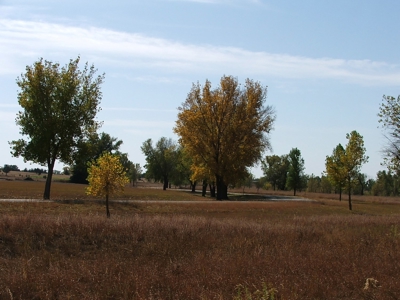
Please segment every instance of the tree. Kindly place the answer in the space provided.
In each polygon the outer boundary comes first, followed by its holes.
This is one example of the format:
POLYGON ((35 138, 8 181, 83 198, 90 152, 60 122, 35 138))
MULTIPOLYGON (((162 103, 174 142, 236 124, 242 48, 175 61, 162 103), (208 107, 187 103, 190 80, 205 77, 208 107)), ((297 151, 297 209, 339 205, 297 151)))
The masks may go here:
POLYGON ((253 186, 255 179, 254 175, 250 173, 248 173, 246 177, 245 177, 240 180, 239 181, 236 186, 239 188, 241 187, 242 188, 242 192, 244 195, 245 189, 246 187, 250 189, 251 189, 252 185, 253 186))
POLYGON ((63 169, 63 174, 66 175, 70 175, 70 167, 68 166, 64 166, 63 169))
POLYGON ((179 109, 178 119, 174 131, 180 136, 180 142, 185 148, 193 159, 193 165, 205 168, 213 175, 217 188, 217 200, 228 199, 227 190, 228 185, 236 182, 247 174, 249 168, 259 161, 264 151, 270 148, 270 143, 267 135, 272 128, 275 118, 272 106, 264 106, 266 98, 267 89, 258 82, 247 79, 244 88, 240 87, 237 79, 231 76, 223 76, 220 81, 220 86, 212 91, 210 81, 206 81, 203 87, 198 83, 193 85, 185 101, 179 109))
POLYGON ((345 184, 346 178, 346 171, 344 167, 344 162, 345 150, 341 144, 338 144, 334 149, 332 155, 326 157, 326 163, 325 161, 326 171, 327 175, 332 184, 339 190, 339 199, 341 202, 342 196, 342 190, 345 184))
POLYGON ((211 198, 216 196, 215 191, 215 177, 208 168, 207 168, 203 165, 198 165, 192 164, 191 167, 191 173, 192 173, 190 178, 191 182, 201 181, 202 183, 202 196, 205 197, 206 193, 207 185, 209 185, 210 189, 210 194, 211 198))
POLYGON ((383 148, 384 158, 384 163, 389 169, 394 171, 399 174, 400 170, 400 95, 396 98, 392 96, 385 96, 384 94, 380 107, 378 115, 379 119, 379 123, 381 123, 384 130, 388 132, 385 136, 387 139, 387 145, 383 148))
POLYGON ((97 113, 100 109, 99 105, 102 95, 100 87, 104 79, 104 75, 95 76, 96 70, 93 65, 89 67, 87 63, 81 71, 78 67, 80 57, 75 60, 71 60, 65 67, 60 68, 60 64, 41 59, 30 66, 26 66, 26 73, 16 80, 19 87, 18 101, 23 110, 17 113, 16 124, 20 126, 21 134, 28 137, 28 140, 22 139, 10 142, 13 157, 23 156, 24 160, 47 166, 48 171, 43 198, 50 199, 50 191, 53 172, 56 159, 68 164, 72 162, 73 155, 79 140, 85 137, 100 125, 95 119, 97 113))
POLYGON ((134 186, 136 182, 137 182, 141 175, 143 171, 141 167, 140 168, 140 164, 136 163, 131 163, 131 165, 129 169, 128 176, 128 177, 132 183, 133 187, 134 186))
POLYGON ((359 172, 357 175, 357 183, 354 189, 354 193, 357 194, 364 195, 365 189, 366 191, 367 183, 367 175, 359 172))
POLYGON ((296 195, 296 191, 303 188, 304 180, 304 160, 301 156, 301 153, 299 149, 295 148, 293 148, 290 152, 288 156, 289 164, 289 168, 287 180, 287 185, 289 189, 293 189, 294 193, 294 197, 296 195))
POLYGON ((345 154, 342 158, 344 171, 346 175, 346 179, 345 183, 348 194, 349 210, 352 210, 351 193, 353 188, 357 183, 358 175, 360 171, 361 166, 368 161, 368 156, 365 155, 366 149, 364 145, 363 137, 356 131, 352 131, 350 134, 346 134, 346 138, 348 142, 345 149, 345 154))
POLYGON ((257 190, 257 194, 258 193, 260 188, 263 188, 266 182, 267 182, 266 177, 261 177, 257 179, 255 179, 254 183, 257 190))
POLYGON ((146 163, 145 167, 147 171, 147 176, 157 181, 163 182, 163 190, 167 189, 169 185, 169 180, 173 177, 176 170, 178 159, 177 145, 172 139, 168 139, 163 136, 156 144, 154 148, 151 139, 146 140, 143 144, 141 148, 142 151, 146 157, 146 163))
POLYGON ((194 174, 193 169, 192 171, 193 162, 192 158, 188 152, 186 151, 184 147, 180 146, 179 146, 177 150, 178 152, 178 156, 177 167, 176 171, 172 180, 176 186, 184 183, 188 183, 190 184, 191 192, 194 193, 196 192, 196 187, 198 179, 199 180, 203 180, 204 178, 197 179, 193 176, 194 174))
POLYGON ((88 170, 88 163, 95 161, 97 159, 105 152, 116 154, 120 155, 121 159, 125 168, 129 169, 130 165, 126 154, 122 154, 119 149, 123 142, 122 140, 118 140, 116 137, 112 137, 107 133, 103 132, 99 134, 97 132, 93 132, 85 139, 81 139, 78 144, 76 151, 74 154, 74 163, 72 167, 72 175, 70 178, 70 182, 75 183, 87 184, 88 170))
POLYGON ((321 176, 321 192, 324 193, 331 193, 332 191, 332 184, 328 177, 323 174, 321 176))
POLYGON ((394 180, 393 176, 390 171, 390 169, 387 173, 384 169, 383 171, 378 171, 377 174, 377 179, 375 183, 372 188, 372 194, 376 196, 387 196, 396 195, 393 188, 394 186, 394 180))
POLYGON ((315 174, 310 174, 312 175, 308 177, 307 186, 307 191, 309 192, 313 192, 315 193, 320 192, 321 188, 321 178, 318 176, 313 175, 315 174))
POLYGON ((276 155, 272 155, 270 156, 266 156, 265 160, 262 161, 262 169, 267 181, 271 184, 274 190, 278 189, 280 190, 284 190, 286 185, 287 178, 287 174, 289 169, 289 164, 288 155, 284 155, 280 156, 276 155))
POLYGON ((8 175, 8 173, 13 169, 9 166, 11 165, 5 164, 3 168, 2 169, 2 173, 3 171, 6 175, 7 177, 8 175))
POLYGON ((90 164, 88 170, 89 175, 88 178, 89 185, 86 190, 86 193, 90 195, 97 196, 106 197, 106 213, 108 219, 110 217, 109 206, 109 197, 116 194, 121 193, 124 189, 125 185, 129 183, 129 180, 126 175, 126 171, 121 163, 119 155, 114 155, 106 152, 95 161, 96 162, 90 164))

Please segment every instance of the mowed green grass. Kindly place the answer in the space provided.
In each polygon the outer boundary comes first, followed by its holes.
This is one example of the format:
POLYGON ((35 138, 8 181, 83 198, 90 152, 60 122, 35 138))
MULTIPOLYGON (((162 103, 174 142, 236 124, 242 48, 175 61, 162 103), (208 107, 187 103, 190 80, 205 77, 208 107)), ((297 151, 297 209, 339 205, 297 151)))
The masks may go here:
MULTIPOLYGON (((264 286, 277 288, 277 299, 400 299, 400 287, 398 283, 400 252, 400 206, 396 198, 354 197, 354 211, 349 211, 345 197, 341 202, 336 199, 337 195, 331 195, 331 199, 319 194, 307 194, 307 198, 315 198, 314 202, 264 202, 260 196, 231 195, 237 199, 258 201, 217 201, 194 194, 184 191, 127 187, 124 194, 118 197, 124 202, 110 202, 111 218, 106 218, 104 200, 85 196, 85 186, 54 182, 52 188, 53 202, 0 202, 0 299, 261 299, 260 293, 264 286), (364 289, 365 280, 371 277, 380 282, 380 288, 364 289), (240 286, 249 290, 246 298, 237 290, 240 286)), ((44 187, 44 182, 24 182, 0 181, 0 198, 40 198, 44 187)))

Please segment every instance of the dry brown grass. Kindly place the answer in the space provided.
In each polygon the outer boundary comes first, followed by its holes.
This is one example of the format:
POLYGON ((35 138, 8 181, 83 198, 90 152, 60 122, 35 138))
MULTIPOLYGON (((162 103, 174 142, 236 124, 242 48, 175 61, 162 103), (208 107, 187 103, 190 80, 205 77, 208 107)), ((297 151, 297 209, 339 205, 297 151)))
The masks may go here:
MULTIPOLYGON (((204 200, 210 198, 201 198, 198 194, 194 195, 188 192, 183 192, 176 189, 172 189, 165 191, 159 188, 160 184, 156 185, 149 185, 155 188, 139 188, 130 186, 126 186, 124 193, 114 197, 114 199, 129 200, 174 200, 178 201, 185 200, 204 200)), ((0 180, 0 199, 42 199, 45 183, 44 181, 8 181, 0 180)), ((80 200, 99 199, 86 195, 85 190, 88 185, 59 182, 52 182, 51 191, 51 200, 80 200)))
MULTIPOLYGON (((346 201, 320 200, 313 202, 198 202, 131 202, 111 204, 111 219, 106 219, 103 201, 69 200, 61 195, 59 201, 43 203, 0 203, 0 299, 237 299, 237 286, 245 286, 251 292, 262 289, 263 284, 278 289, 278 299, 400 299, 400 287, 398 283, 400 251, 400 209, 396 203, 381 204, 376 202, 356 200, 353 212, 348 211, 346 201), (367 278, 379 280, 380 288, 363 289, 367 278)), ((134 189, 149 198, 154 197, 154 189, 134 189)), ((169 191, 183 195, 190 197, 189 193, 169 191)))
MULTIPOLYGON (((38 173, 19 171, 11 171, 7 174, 0 172, 0 180, 12 181, 19 180, 23 180, 28 177, 29 177, 36 181, 46 181, 46 178, 47 174, 43 173, 40 175, 36 174, 38 173)), ((60 181, 65 182, 69 180, 70 176, 68 175, 61 175, 53 174, 52 180, 55 181, 60 181)))

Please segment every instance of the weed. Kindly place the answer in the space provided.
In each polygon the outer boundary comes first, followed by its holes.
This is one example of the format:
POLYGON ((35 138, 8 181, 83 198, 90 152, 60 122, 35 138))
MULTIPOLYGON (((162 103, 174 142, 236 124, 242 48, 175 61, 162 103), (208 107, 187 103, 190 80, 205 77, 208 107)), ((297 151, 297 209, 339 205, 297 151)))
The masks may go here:
POLYGON ((255 291, 251 292, 247 287, 240 284, 236 286, 236 295, 232 298, 235 300, 274 300, 277 295, 278 292, 276 288, 268 288, 267 284, 263 283, 262 286, 262 290, 255 288, 255 291))

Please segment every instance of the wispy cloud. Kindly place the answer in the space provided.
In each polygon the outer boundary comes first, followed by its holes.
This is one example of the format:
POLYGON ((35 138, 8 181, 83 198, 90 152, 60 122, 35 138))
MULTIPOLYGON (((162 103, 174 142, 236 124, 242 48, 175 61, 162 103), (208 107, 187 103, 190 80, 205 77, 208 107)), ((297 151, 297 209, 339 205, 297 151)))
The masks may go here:
POLYGON ((232 47, 222 47, 210 45, 194 45, 133 33, 122 32, 94 27, 84 28, 45 22, 22 21, 3 18, 0 22, 0 50, 2 54, 0 58, 1 69, 0 74, 15 73, 21 73, 20 60, 29 58, 33 60, 43 56, 57 57, 61 59, 65 57, 73 58, 79 53, 97 63, 133 69, 146 69, 150 74, 155 72, 169 75, 202 74, 234 74, 240 76, 273 76, 279 78, 324 79, 336 79, 371 85, 400 85, 400 66, 368 60, 352 60, 325 58, 314 58, 264 52, 255 52, 244 49, 232 47))

